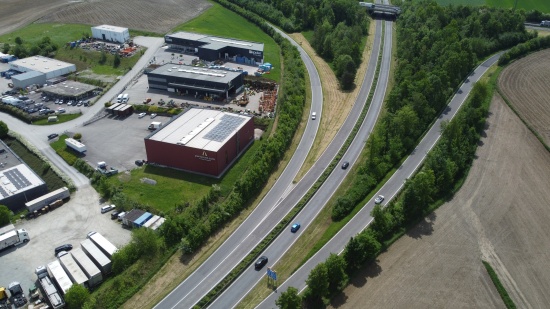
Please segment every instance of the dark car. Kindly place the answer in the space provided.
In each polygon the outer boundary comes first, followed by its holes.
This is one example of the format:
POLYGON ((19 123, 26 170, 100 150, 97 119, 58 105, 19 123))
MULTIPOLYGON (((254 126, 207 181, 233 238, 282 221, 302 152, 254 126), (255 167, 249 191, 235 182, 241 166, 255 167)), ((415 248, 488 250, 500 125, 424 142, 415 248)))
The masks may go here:
POLYGON ((54 139, 54 138, 58 137, 58 134, 55 133, 53 134, 48 135, 48 140, 54 139))
POLYGON ((347 169, 349 165, 349 162, 345 161, 344 163, 343 161, 342 168, 343 169, 347 169))
POLYGON ((64 251, 69 251, 74 247, 70 244, 65 244, 55 248, 55 254, 56 256, 59 252, 64 251))
POLYGON ((111 218, 112 220, 117 219, 118 215, 122 212, 120 211, 115 211, 111 213, 111 218))
POLYGON ((268 258, 266 256, 262 256, 256 261, 255 265, 255 269, 258 270, 264 267, 268 262, 268 258))
POLYGON ((142 166, 144 164, 143 160, 136 160, 135 163, 137 166, 142 166))
POLYGON ((291 232, 293 233, 297 232, 300 228, 301 227, 300 223, 294 223, 291 228, 291 232))

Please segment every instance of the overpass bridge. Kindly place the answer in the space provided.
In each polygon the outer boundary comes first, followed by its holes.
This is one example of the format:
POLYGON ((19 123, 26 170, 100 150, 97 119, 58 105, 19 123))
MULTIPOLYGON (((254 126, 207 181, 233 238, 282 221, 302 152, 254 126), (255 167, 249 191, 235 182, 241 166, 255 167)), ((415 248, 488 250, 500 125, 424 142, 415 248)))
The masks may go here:
POLYGON ((359 5, 366 8, 368 12, 372 15, 385 16, 390 17, 394 17, 396 18, 401 12, 401 11, 400 7, 392 5, 381 4, 377 4, 366 2, 359 2, 359 5))

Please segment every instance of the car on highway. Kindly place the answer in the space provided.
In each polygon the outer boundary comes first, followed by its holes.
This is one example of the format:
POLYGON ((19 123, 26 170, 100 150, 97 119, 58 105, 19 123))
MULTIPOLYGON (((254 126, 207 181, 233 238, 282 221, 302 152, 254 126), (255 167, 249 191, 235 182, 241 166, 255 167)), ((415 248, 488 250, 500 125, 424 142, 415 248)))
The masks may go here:
POLYGON ((138 114, 138 118, 142 118, 146 116, 146 114, 147 113, 143 112, 138 114))
POLYGON ((113 204, 109 205, 108 205, 101 207, 101 213, 105 213, 110 211, 116 208, 117 207, 113 204))
POLYGON ((300 223, 294 223, 291 227, 291 231, 292 233, 296 233, 300 228, 301 227, 300 223))
POLYGON ((54 133, 49 135, 48 136, 48 140, 54 139, 55 138, 59 136, 58 134, 54 133))
POLYGON ((312 112, 311 117, 312 120, 315 120, 316 118, 316 112, 312 112))
POLYGON ((69 251, 74 247, 70 244, 65 244, 60 246, 59 246, 54 249, 55 255, 56 255, 63 251, 69 251))
POLYGON ((349 162, 348 161, 344 161, 342 165, 342 169, 347 169, 349 166, 349 162))
POLYGON ((255 269, 258 270, 259 270, 265 266, 268 262, 268 258, 266 256, 262 256, 256 261, 255 265, 255 269))
POLYGON ((375 204, 379 204, 383 202, 385 198, 383 195, 378 195, 375 199, 375 204))

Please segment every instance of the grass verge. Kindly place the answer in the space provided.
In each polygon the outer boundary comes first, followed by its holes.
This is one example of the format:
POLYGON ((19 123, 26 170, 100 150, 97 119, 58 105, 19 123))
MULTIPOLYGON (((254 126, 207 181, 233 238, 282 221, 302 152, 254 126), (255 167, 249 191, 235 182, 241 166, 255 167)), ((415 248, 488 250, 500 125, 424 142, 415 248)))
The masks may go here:
POLYGON ((70 121, 77 118, 81 116, 83 114, 80 112, 76 114, 64 114, 56 115, 58 119, 58 121, 54 122, 49 122, 48 119, 42 119, 32 122, 32 124, 37 125, 52 125, 70 121))
POLYGON ((482 262, 486 269, 497 290, 501 297, 505 305, 508 309, 515 309, 516 307, 515 303, 513 301, 510 297, 508 293, 500 281, 497 274, 488 262, 482 260, 482 262))

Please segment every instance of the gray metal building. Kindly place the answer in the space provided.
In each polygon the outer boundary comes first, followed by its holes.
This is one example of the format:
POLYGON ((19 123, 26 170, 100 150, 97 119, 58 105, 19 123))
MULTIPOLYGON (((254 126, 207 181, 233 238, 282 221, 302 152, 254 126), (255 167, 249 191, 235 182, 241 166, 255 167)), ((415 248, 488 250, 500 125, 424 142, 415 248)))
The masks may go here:
POLYGON ((20 74, 14 75, 11 77, 14 87, 15 88, 26 88, 27 86, 34 85, 44 85, 46 82, 46 74, 42 72, 34 71, 28 71, 28 72, 20 74))

